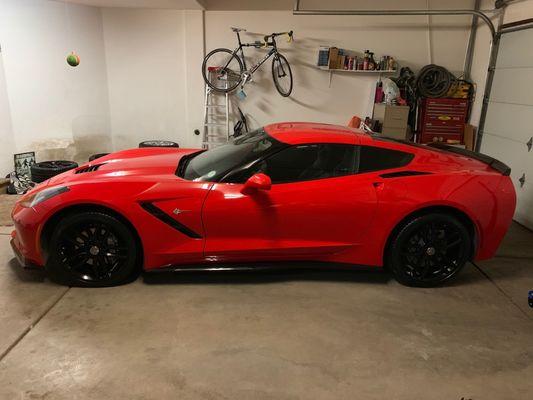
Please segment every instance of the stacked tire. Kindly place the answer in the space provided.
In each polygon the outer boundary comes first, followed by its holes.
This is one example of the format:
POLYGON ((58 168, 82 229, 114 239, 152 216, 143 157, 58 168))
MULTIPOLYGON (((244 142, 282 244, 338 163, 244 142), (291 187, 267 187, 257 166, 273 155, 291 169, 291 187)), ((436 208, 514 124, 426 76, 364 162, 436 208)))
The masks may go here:
POLYGON ((58 160, 56 161, 48 161, 36 163, 31 166, 31 177, 33 182, 38 183, 42 182, 50 178, 59 174, 70 170, 78 167, 78 164, 76 162, 64 160, 58 160))
POLYGON ((111 153, 96 153, 98 154, 91 155, 88 160, 89 162, 105 156, 111 153))
POLYGON ((179 148, 179 147, 178 143, 172 141, 162 140, 147 140, 149 141, 144 141, 140 143, 139 144, 139 148, 156 147, 164 147, 169 148, 167 147, 175 148, 179 148))

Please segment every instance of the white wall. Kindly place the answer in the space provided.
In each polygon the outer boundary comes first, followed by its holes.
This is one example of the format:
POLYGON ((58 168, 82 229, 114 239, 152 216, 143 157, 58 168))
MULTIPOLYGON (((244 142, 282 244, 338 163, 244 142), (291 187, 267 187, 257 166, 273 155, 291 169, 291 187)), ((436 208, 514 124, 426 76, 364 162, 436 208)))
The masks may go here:
POLYGON ((10 171, 13 170, 13 155, 15 151, 11 120, 11 115, 6 83, 4 70, 2 54, 0 50, 0 143, 1 141, 0 150, 0 178, 1 178, 10 171))
MULTIPOLYGON (((198 52, 190 48, 190 44, 199 46, 203 39, 185 36, 186 29, 185 12, 178 10, 163 10, 102 8, 104 26, 112 129, 115 148, 136 147, 140 141, 155 138, 177 141, 182 147, 188 145, 193 134, 188 125, 188 118, 193 104, 189 104, 187 91, 199 90, 203 93, 201 88, 187 86, 187 77, 190 72, 186 67, 185 59, 189 56, 201 57, 198 52), (186 39, 192 42, 186 46, 186 39)), ((195 73, 200 74, 200 66, 195 66, 195 73)), ((195 106, 201 109, 201 104, 195 106)), ((194 13, 191 18, 196 19, 194 13)), ((200 34, 202 30, 199 24, 200 34)))
POLYGON ((38 159, 63 158, 86 160, 87 155, 96 150, 103 151, 110 147, 110 136, 108 118, 107 80, 106 76, 101 16, 98 8, 38 0, 3 0, 0 6, 0 40, 3 50, 5 73, 12 120, 12 126, 16 151, 38 150, 38 159), (81 56, 81 64, 76 68, 69 67, 65 60, 70 51, 75 51, 81 56))
MULTIPOLYGON (((236 42, 235 34, 229 30, 229 26, 238 26, 250 30, 242 36, 245 41, 262 40, 262 35, 275 31, 294 30, 295 41, 288 45, 282 37, 279 41, 281 50, 288 58, 293 68, 295 87, 290 99, 278 95, 272 83, 270 63, 264 65, 254 77, 254 82, 245 89, 249 96, 238 105, 252 117, 254 125, 259 126, 275 121, 292 120, 317 121, 344 124, 354 115, 367 116, 371 110, 376 79, 375 75, 335 73, 329 88, 329 73, 316 69, 317 53, 319 45, 330 45, 362 52, 369 48, 378 55, 388 54, 397 58, 401 66, 408 66, 416 70, 432 61, 458 73, 462 72, 471 18, 467 17, 431 17, 432 30, 428 31, 428 18, 424 16, 418 17, 377 16, 369 17, 345 16, 294 16, 291 11, 205 11, 206 51, 219 47, 234 47, 236 42)), ((402 8, 426 8, 426 0, 402 2, 402 8)), ((465 7, 465 1, 458 0, 430 6, 435 7, 465 7)), ((251 59, 257 60, 265 50, 245 49, 251 59)))

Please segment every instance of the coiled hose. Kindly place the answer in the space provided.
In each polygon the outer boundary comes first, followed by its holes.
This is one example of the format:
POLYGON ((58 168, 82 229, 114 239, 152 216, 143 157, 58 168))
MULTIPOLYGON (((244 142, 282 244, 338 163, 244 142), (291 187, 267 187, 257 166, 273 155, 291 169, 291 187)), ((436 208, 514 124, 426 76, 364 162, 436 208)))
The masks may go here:
POLYGON ((416 85, 419 95, 419 96, 429 98, 437 98, 444 97, 449 91, 456 78, 445 68, 434 64, 430 64, 422 68, 419 73, 417 78, 416 85))

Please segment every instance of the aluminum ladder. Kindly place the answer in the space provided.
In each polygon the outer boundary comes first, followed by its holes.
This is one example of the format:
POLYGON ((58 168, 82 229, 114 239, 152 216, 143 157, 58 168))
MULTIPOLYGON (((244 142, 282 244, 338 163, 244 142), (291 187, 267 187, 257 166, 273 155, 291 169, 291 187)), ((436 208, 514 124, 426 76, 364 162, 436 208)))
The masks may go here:
MULTIPOLYGON (((207 149, 212 148, 227 143, 230 138, 229 104, 229 93, 220 93, 215 91, 206 84, 205 93, 205 100, 204 123, 202 148, 207 149), (224 101, 221 103, 218 99, 224 95, 224 101)), ((215 73, 215 71, 210 69, 209 74, 215 73)))

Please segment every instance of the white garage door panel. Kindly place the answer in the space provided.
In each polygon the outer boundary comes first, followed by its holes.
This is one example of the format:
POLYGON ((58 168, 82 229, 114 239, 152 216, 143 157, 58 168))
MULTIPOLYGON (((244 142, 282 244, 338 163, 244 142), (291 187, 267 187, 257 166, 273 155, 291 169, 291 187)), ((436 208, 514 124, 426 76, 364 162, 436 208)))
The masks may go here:
POLYGON ((496 68, 500 68, 533 67, 533 53, 531 50, 533 36, 529 30, 524 30, 502 35, 496 68))
POLYGON ((496 102, 501 102, 517 104, 533 105, 533 68, 521 68, 517 69, 496 69, 495 78, 493 83, 491 95, 491 101, 496 102))
MULTIPOLYGON (((533 135, 533 106, 529 106, 503 103, 498 103, 490 102, 488 108, 485 132, 520 142, 525 145, 533 135)), ((523 148, 527 149, 527 146, 523 148)))
POLYGON ((526 169, 527 161, 527 150, 524 152, 524 145, 518 142, 509 140, 504 138, 487 133, 484 133, 482 142, 481 153, 491 156, 507 164, 511 169, 511 175, 514 183, 519 178, 526 169))
POLYGON ((531 48, 533 44, 533 28, 520 31, 503 34, 501 39, 497 63, 482 141, 481 152, 489 155, 509 165, 512 169, 511 176, 517 195, 517 206, 514 219, 533 230, 533 151, 529 151, 526 144, 533 135, 533 52, 531 48), (525 173, 525 184, 521 187, 519 180, 525 173))
POLYGON ((517 205, 515 214, 514 219, 525 226, 529 227, 533 227, 533 182, 526 182, 523 187, 516 188, 517 200, 517 205))

